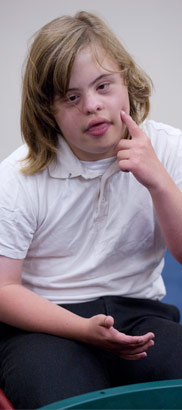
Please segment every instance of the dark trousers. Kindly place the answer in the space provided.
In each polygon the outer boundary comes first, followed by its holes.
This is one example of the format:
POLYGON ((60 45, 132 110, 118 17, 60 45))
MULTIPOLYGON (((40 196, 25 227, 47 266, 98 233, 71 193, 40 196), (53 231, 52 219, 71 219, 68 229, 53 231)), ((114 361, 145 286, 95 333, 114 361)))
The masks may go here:
POLYGON ((115 322, 115 327, 122 332, 131 335, 140 335, 150 331, 155 332, 155 345, 149 349, 147 358, 137 361, 129 361, 120 359, 113 354, 96 348, 92 346, 46 334, 26 332, 4 324, 0 324, 0 385, 14 405, 16 409, 34 409, 49 403, 87 392, 128 384, 159 380, 182 378, 182 327, 179 323, 179 312, 176 307, 156 301, 106 296, 92 302, 69 305, 63 305, 69 310, 84 317, 89 317, 101 313, 114 316, 115 322))

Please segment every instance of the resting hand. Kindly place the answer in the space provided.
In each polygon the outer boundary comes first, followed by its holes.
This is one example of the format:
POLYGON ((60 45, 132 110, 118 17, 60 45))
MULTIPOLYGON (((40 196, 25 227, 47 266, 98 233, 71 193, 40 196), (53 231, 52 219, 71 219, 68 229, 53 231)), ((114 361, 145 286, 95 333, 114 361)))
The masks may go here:
POLYGON ((146 351, 152 346, 154 345, 153 338, 156 336, 151 332, 141 336, 129 336, 125 334, 120 332, 113 327, 114 323, 114 319, 110 316, 106 316, 102 314, 87 319, 87 327, 86 336, 84 342, 94 345, 107 350, 111 351, 120 357, 124 359, 131 360, 138 360, 146 357, 147 355, 146 351))
POLYGON ((149 137, 142 131, 131 117, 131 116, 122 111, 121 112, 121 119, 125 124, 128 129, 131 139, 121 139, 118 144, 116 148, 117 155, 119 166, 122 171, 131 171, 138 181, 149 189, 154 188, 161 182, 161 185, 166 173, 164 168, 162 164, 159 160, 153 148, 149 137))

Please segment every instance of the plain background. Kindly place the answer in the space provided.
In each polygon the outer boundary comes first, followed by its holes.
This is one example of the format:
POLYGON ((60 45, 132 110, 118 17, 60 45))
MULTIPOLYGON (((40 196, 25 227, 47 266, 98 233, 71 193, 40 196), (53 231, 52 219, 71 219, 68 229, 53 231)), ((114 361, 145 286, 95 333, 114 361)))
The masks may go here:
POLYGON ((41 27, 49 21, 64 14, 73 14, 79 10, 85 10, 97 13, 108 23, 140 66, 151 76, 155 87, 151 101, 152 106, 150 117, 182 129, 181 101, 182 91, 181 70, 182 64, 182 53, 181 49, 182 33, 182 0, 63 0, 0 0, 0 54, 1 58, 0 69, 0 89, 1 93, 0 104, 0 147, 0 161, 8 155, 22 143, 19 124, 21 91, 21 85, 22 65, 33 34, 41 27))

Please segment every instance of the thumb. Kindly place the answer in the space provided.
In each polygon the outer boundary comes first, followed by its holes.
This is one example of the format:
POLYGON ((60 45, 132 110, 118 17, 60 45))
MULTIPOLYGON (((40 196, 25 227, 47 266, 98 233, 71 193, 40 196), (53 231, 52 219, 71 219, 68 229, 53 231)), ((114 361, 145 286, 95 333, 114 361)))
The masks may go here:
POLYGON ((114 323, 114 318, 111 316, 105 316, 105 317, 102 324, 101 325, 107 328, 109 328, 113 327, 114 323))

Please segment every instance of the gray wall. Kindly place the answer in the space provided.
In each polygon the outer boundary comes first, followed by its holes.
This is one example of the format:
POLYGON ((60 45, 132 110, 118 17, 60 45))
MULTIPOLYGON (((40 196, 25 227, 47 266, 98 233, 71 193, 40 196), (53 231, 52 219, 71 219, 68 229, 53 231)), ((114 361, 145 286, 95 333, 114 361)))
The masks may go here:
POLYGON ((182 71, 182 53, 181 49, 182 33, 182 0, 77 0, 0 0, 0 48, 1 52, 0 77, 0 88, 1 92, 0 105, 1 116, 0 121, 0 161, 22 143, 20 133, 19 125, 21 82, 21 69, 30 39, 34 32, 49 21, 58 16, 65 14, 72 14, 76 11, 82 9, 99 13, 110 25, 136 60, 148 73, 152 77, 155 87, 151 102, 152 106, 150 118, 167 123, 182 129, 181 103, 182 89, 181 75, 182 71))

